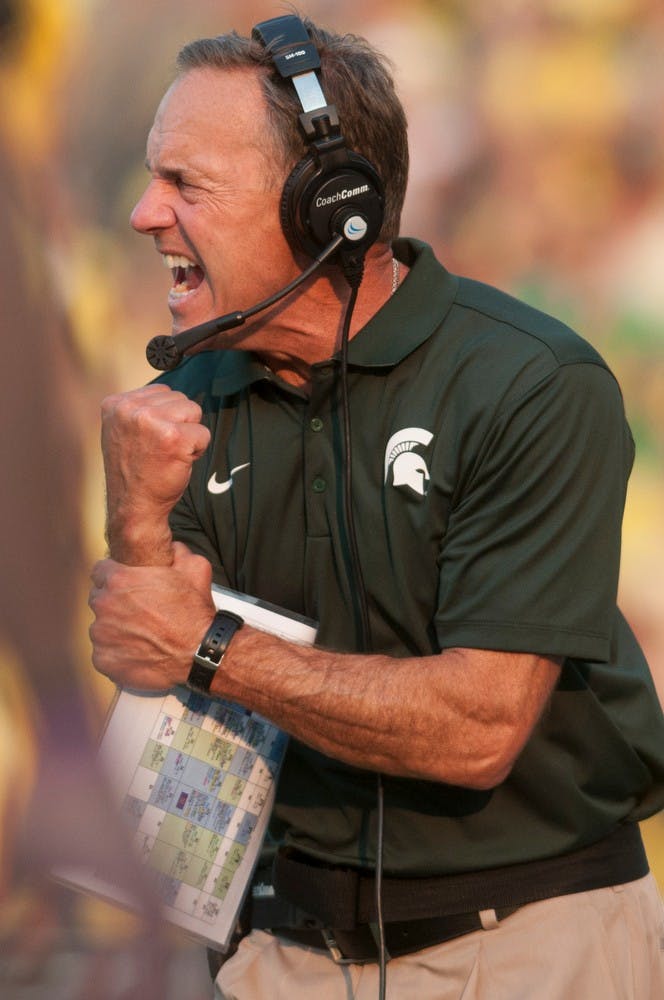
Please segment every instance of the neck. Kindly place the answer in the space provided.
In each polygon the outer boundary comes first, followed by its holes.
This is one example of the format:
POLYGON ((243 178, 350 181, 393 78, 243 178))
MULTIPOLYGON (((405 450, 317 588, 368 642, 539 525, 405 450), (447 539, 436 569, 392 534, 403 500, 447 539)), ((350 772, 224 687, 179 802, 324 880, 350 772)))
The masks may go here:
MULTIPOLYGON (((268 367, 287 382, 306 389, 309 383, 311 365, 331 357, 340 349, 344 316, 350 293, 350 289, 339 267, 325 267, 306 289, 292 300, 280 303, 260 326, 255 339, 262 342, 253 347, 247 342, 247 349, 253 349, 268 367)), ((359 290, 350 328, 349 339, 353 338, 388 300, 395 290, 395 276, 401 282, 407 270, 402 264, 395 273, 391 248, 383 244, 372 248, 367 254, 364 277, 359 290)))

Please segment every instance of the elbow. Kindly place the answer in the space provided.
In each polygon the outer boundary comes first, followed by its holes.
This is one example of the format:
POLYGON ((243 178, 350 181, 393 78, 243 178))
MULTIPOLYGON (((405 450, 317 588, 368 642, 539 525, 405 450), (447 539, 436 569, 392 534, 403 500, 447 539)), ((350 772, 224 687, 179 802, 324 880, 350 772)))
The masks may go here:
POLYGON ((469 751, 466 757, 467 771, 466 779, 459 783, 476 790, 489 791, 501 785, 509 776, 516 762, 528 741, 532 730, 530 725, 524 725, 524 718, 505 713, 502 719, 483 720, 475 727, 473 732, 467 732, 469 751))
POLYGON ((467 780, 463 783, 468 787, 477 790, 487 791, 496 788, 507 779, 524 745, 523 734, 514 728, 506 727, 499 736, 495 731, 490 735, 494 738, 486 740, 482 749, 469 758, 467 780))
POLYGON ((445 759, 433 762, 423 774, 422 769, 403 772, 404 776, 428 780, 436 783, 453 785, 478 791, 489 791, 500 785, 510 774, 514 761, 512 757, 507 758, 500 756, 489 758, 485 756, 476 756, 457 762, 456 766, 450 766, 450 761, 445 759))
POLYGON ((468 751, 458 761, 457 766, 450 768, 450 761, 440 760, 434 780, 456 785, 477 791, 490 791, 502 784, 508 777, 521 749, 520 743, 516 748, 512 740, 496 742, 494 739, 490 744, 486 743, 482 746, 476 745, 474 752, 468 751))
POLYGON ((481 791, 489 791, 500 785, 507 779, 529 736, 521 727, 510 722, 491 722, 465 728, 463 738, 441 745, 420 746, 416 754, 417 742, 413 743, 413 758, 400 760, 401 767, 391 770, 389 766, 384 770, 390 773, 481 791))
POLYGON ((514 761, 510 760, 509 762, 496 761, 486 762, 477 762, 464 783, 464 786, 479 791, 490 791, 497 787, 505 781, 511 772, 514 761))

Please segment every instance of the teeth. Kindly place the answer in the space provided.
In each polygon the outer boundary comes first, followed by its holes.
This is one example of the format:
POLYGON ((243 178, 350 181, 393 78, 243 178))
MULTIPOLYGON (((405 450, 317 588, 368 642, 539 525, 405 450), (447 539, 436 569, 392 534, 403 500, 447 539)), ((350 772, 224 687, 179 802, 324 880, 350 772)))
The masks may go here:
POLYGON ((165 266, 169 269, 180 267, 187 268, 196 266, 194 262, 182 255, 162 254, 162 259, 165 266))

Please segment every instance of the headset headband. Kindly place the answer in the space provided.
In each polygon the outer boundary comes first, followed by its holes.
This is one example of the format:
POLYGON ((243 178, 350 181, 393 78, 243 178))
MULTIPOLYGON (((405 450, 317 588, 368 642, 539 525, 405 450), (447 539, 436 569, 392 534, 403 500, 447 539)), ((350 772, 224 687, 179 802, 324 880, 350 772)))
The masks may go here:
POLYGON ((292 80, 302 108, 299 120, 305 135, 310 142, 317 137, 317 129, 315 122, 327 118, 330 129, 339 133, 339 122, 336 107, 328 104, 322 90, 319 77, 320 59, 318 52, 303 23, 298 17, 289 15, 262 22, 253 28, 251 37, 261 42, 271 56, 275 66, 282 78, 292 80))
POLYGON ((368 248, 377 238, 382 227, 384 202, 382 183, 376 170, 365 158, 347 149, 341 130, 336 105, 328 104, 322 89, 319 72, 321 66, 319 53, 302 20, 298 16, 287 15, 258 23, 252 30, 252 37, 264 46, 281 78, 292 81, 302 109, 298 120, 311 152, 294 168, 285 185, 281 202, 281 219, 283 228, 292 247, 314 257, 338 234, 345 238, 339 254, 343 264, 360 261, 368 248))

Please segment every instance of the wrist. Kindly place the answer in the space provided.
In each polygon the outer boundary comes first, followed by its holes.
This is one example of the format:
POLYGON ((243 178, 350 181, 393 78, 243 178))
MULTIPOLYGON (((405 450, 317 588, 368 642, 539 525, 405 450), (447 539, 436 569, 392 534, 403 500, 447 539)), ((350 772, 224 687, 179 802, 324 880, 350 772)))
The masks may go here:
POLYGON ((173 542, 167 511, 157 510, 138 512, 134 508, 130 510, 117 509, 107 518, 106 535, 110 555, 115 561, 130 565, 171 565, 173 560, 173 542))
POLYGON ((234 636, 244 623, 243 619, 239 616, 227 611, 221 610, 216 612, 210 625, 194 654, 186 684, 190 689, 205 695, 209 695, 211 686, 234 636))

